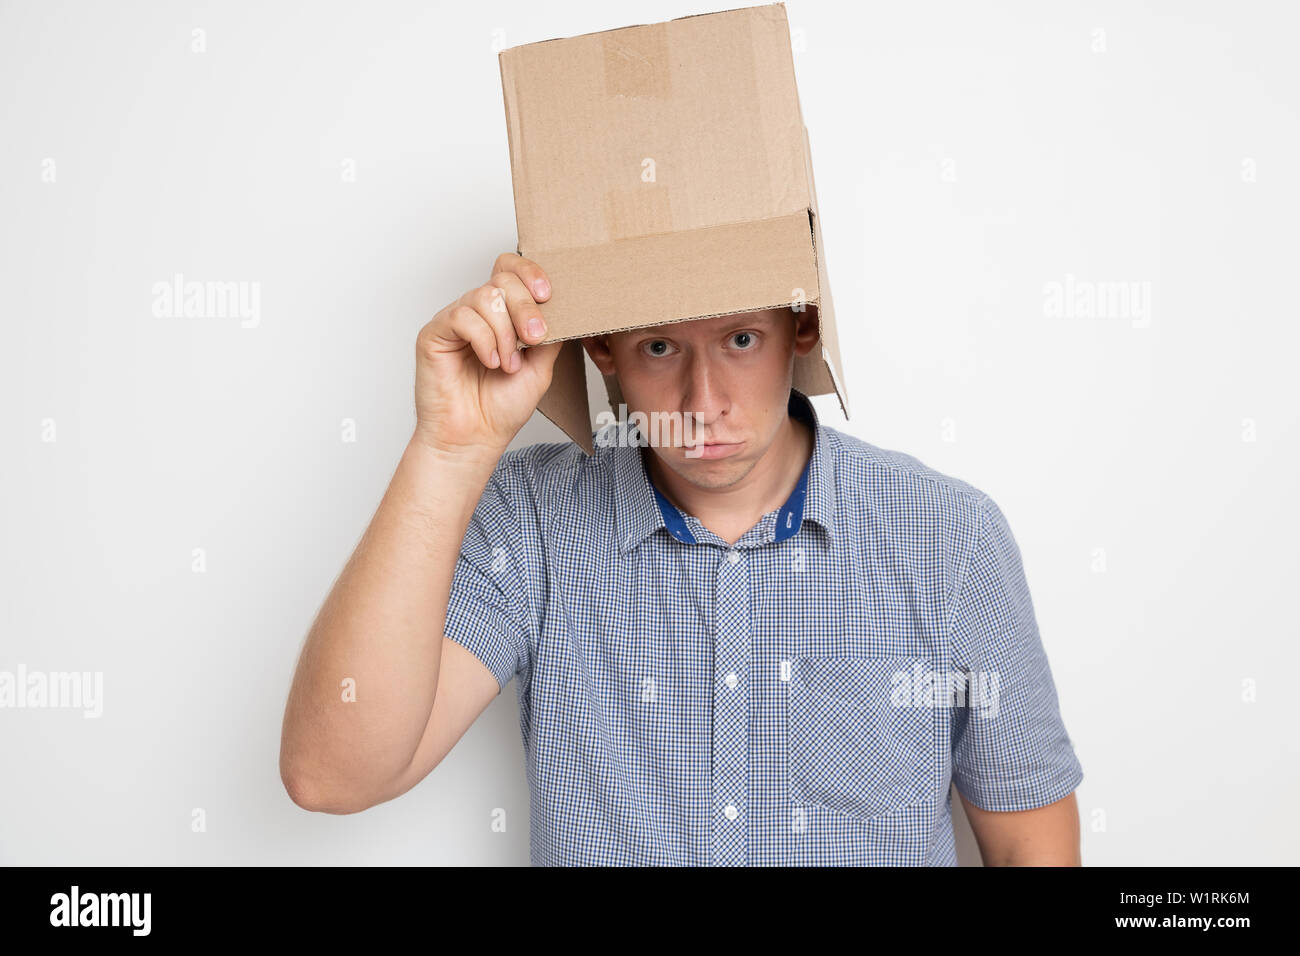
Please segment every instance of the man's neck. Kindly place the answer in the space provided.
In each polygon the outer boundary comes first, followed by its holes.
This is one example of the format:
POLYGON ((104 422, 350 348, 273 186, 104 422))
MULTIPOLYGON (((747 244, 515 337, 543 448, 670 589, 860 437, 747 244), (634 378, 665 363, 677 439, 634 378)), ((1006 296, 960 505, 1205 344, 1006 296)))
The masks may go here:
POLYGON ((734 544, 768 512, 779 509, 792 493, 807 465, 815 444, 815 437, 809 424, 788 414, 779 434, 768 450, 746 477, 733 486, 719 489, 702 489, 685 482, 670 469, 663 466, 652 452, 645 453, 645 461, 650 478, 663 495, 681 512, 695 516, 704 526, 730 544, 734 544))

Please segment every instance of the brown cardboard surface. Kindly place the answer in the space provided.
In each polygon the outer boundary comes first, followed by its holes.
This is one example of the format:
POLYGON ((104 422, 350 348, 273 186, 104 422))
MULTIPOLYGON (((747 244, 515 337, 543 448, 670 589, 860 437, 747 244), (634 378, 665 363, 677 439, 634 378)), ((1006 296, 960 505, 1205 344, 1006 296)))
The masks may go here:
MULTIPOLYGON (((532 43, 504 50, 500 55, 520 254, 539 263, 551 279, 552 297, 540 307, 548 327, 547 342, 568 340, 539 409, 589 452, 594 451, 581 337, 666 323, 803 303, 816 308, 822 347, 796 361, 794 386, 807 394, 835 393, 848 416, 808 145, 798 98, 785 7, 776 3, 532 43)), ((618 403, 616 382, 606 379, 611 405, 618 403)))

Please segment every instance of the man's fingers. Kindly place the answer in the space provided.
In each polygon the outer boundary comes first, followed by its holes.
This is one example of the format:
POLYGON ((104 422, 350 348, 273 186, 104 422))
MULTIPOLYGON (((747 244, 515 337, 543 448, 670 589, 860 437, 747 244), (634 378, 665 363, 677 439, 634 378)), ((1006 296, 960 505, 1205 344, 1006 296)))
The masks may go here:
POLYGON ((511 314, 512 309, 508 302, 504 291, 499 287, 489 284, 476 290, 468 296, 468 302, 487 322, 496 338, 497 346, 501 359, 501 368, 508 372, 514 372, 518 366, 518 359, 513 357, 519 344, 514 321, 511 314))
POLYGON ((498 314, 504 307, 508 314, 515 333, 522 342, 530 345, 539 343, 544 337, 546 329, 540 309, 522 280, 514 272, 496 273, 487 287, 487 299, 498 314))
POLYGON ((466 293, 452 306, 432 322, 427 347, 435 351, 457 350, 459 342, 468 344, 483 366, 515 373, 524 365, 519 346, 537 346, 546 335, 545 323, 537 302, 550 296, 549 284, 544 272, 537 264, 514 253, 505 253, 498 257, 488 283, 466 293))
POLYGON ((555 364, 557 357, 565 343, 561 341, 547 344, 529 347, 523 351, 523 363, 522 368, 548 387, 552 379, 555 364))
POLYGON ((544 301, 550 297, 551 291, 549 280, 544 271, 538 264, 514 253, 502 253, 493 265, 492 276, 493 280, 498 273, 506 272, 516 274, 532 295, 536 302, 544 301))
POLYGON ((454 308, 449 317, 449 329, 459 339, 469 344, 476 355, 486 368, 500 368, 506 356, 499 351, 495 332, 483 315, 469 305, 459 305, 454 308))

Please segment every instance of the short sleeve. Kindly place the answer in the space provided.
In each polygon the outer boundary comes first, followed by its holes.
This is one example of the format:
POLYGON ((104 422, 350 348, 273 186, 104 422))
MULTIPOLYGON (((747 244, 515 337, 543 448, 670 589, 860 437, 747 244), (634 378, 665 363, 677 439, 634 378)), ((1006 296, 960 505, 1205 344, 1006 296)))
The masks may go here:
POLYGON ((1043 806, 1068 796, 1083 780, 1083 772, 1061 718, 1055 686, 1039 633, 1018 547, 1001 509, 987 496, 980 501, 978 536, 954 600, 949 627, 955 666, 968 672, 966 705, 954 709, 952 728, 953 778, 960 792, 978 807, 991 811, 1019 811, 1043 806))
POLYGON ((499 690, 528 667, 530 642, 533 632, 527 550, 535 539, 535 507, 517 455, 504 455, 487 483, 466 530, 454 572, 443 634, 472 651, 497 678, 499 690))

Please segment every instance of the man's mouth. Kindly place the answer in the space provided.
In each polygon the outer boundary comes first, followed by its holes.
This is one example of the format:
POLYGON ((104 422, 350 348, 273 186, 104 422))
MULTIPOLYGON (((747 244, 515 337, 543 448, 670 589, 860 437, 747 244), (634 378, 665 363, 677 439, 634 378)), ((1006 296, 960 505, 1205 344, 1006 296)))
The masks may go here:
POLYGON ((742 446, 744 442, 707 442, 697 444, 688 448, 686 454, 688 458, 694 458, 710 460, 727 457, 737 452, 742 446))

